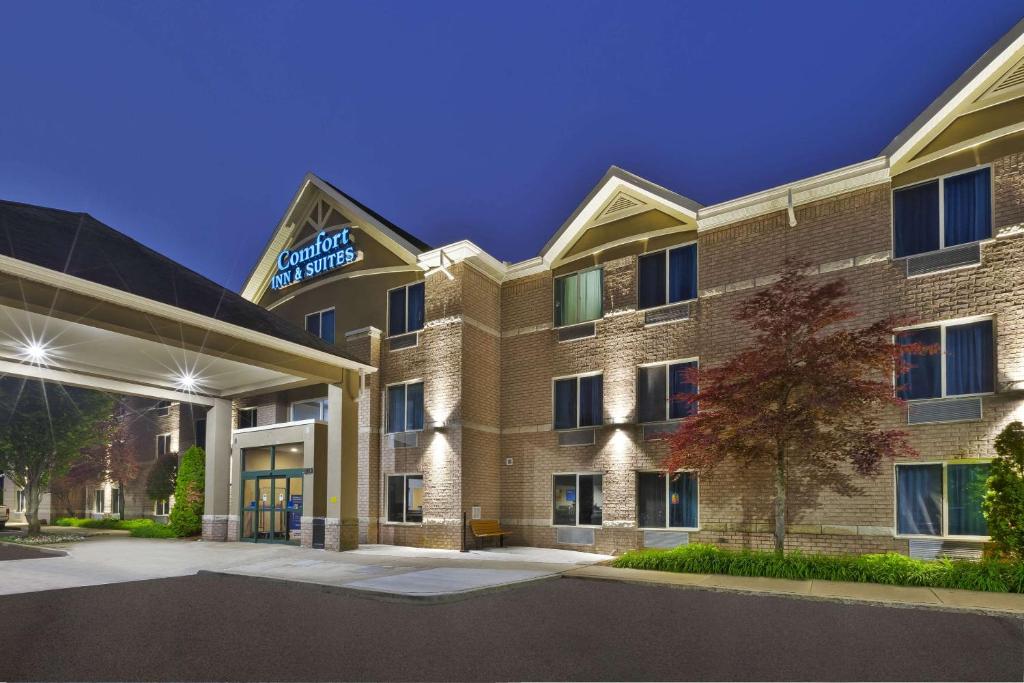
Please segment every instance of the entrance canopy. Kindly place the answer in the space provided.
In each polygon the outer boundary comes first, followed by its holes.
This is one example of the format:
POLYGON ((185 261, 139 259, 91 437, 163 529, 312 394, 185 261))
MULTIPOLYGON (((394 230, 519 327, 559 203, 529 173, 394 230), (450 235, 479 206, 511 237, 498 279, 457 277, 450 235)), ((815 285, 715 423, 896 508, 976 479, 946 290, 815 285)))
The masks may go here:
POLYGON ((0 374, 31 377, 118 393, 212 405, 214 401, 309 384, 342 382, 347 371, 374 372, 374 368, 357 361, 302 329, 84 214, 0 201, 0 374))

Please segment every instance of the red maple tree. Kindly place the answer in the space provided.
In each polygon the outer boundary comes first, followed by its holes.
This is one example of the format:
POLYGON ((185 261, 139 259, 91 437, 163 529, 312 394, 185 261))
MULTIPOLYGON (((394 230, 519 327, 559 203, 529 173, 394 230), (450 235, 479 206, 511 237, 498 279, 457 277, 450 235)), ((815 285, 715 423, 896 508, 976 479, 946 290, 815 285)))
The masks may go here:
POLYGON ((117 485, 115 493, 119 498, 118 510, 120 519, 125 519, 124 491, 127 484, 133 482, 138 476, 140 471, 139 456, 134 447, 130 431, 130 418, 127 409, 117 410, 101 424, 103 436, 102 441, 91 448, 83 450, 80 464, 84 467, 88 466, 103 473, 105 479, 117 485))
POLYGON ((901 405, 891 379, 908 369, 907 354, 935 353, 936 349, 916 344, 897 344, 893 330, 909 321, 888 317, 859 328, 850 323, 858 315, 846 299, 850 288, 842 278, 815 285, 806 273, 808 264, 789 261, 777 282, 741 303, 736 319, 751 328, 751 345, 718 367, 687 370, 686 383, 699 387, 696 393, 680 397, 698 404, 699 410, 668 438, 670 452, 662 465, 670 472, 685 469, 708 475, 723 461, 732 457, 748 467, 770 467, 774 478, 774 551, 784 553, 789 475, 799 474, 803 500, 812 500, 812 491, 824 485, 845 496, 856 492, 850 472, 870 476, 877 475, 884 458, 917 457, 903 430, 881 426, 885 406, 901 405))

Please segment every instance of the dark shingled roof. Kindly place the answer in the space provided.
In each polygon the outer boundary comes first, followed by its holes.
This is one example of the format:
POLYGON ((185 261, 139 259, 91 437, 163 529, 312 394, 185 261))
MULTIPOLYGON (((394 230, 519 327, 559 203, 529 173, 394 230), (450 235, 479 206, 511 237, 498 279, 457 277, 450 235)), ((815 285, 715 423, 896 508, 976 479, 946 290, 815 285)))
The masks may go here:
POLYGON ((351 360, 347 355, 296 325, 149 248, 99 221, 87 214, 0 200, 0 254, 140 296, 351 360))
POLYGON ((372 209, 337 187, 328 181, 320 177, 320 180, 379 222, 387 227, 413 245, 422 251, 430 251, 433 247, 427 243, 405 230, 396 225, 372 209))

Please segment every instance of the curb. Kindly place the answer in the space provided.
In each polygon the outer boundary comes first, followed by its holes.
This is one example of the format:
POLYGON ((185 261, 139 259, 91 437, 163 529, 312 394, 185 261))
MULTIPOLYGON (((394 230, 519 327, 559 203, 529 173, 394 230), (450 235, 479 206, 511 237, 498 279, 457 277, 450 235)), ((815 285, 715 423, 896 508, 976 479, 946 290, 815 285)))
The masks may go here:
MULTIPOLYGON (((35 545, 4 540, 0 537, 0 545, 9 546, 13 546, 21 548, 27 548, 40 551, 44 554, 55 556, 68 556, 69 552, 64 550, 41 545, 35 545)), ((23 558, 26 559, 43 559, 41 558, 23 558)))
POLYGON ((229 577, 297 587, 324 593, 338 594, 384 602, 426 605, 455 603, 479 596, 511 590, 542 582, 556 580, 563 577, 560 572, 503 584, 488 586, 450 593, 430 594, 405 594, 304 581, 271 577, 258 576, 214 570, 200 570, 195 575, 200 576, 229 577))

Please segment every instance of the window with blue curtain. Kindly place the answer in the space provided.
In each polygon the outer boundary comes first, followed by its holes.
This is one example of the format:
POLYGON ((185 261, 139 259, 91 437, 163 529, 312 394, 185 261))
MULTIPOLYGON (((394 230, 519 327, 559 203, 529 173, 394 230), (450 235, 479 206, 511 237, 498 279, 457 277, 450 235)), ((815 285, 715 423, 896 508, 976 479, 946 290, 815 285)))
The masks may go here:
POLYGON ((947 326, 945 343, 946 373, 946 396, 986 393, 993 391, 993 324, 991 319, 968 324, 947 326))
POLYGON ((944 193, 944 246, 952 246, 974 242, 989 238, 991 234, 991 169, 986 167, 975 171, 943 179, 944 193))
POLYGON ((987 167, 973 171, 943 178, 893 191, 893 248, 895 257, 900 258, 991 238, 991 169, 987 167))
POLYGON ((698 501, 697 474, 690 472, 678 472, 668 476, 663 472, 637 472, 637 485, 638 527, 643 528, 698 528, 698 501))
POLYGON ((399 433, 405 431, 405 411, 406 407, 405 392, 405 385, 395 385, 387 387, 387 433, 399 433))
POLYGON ((987 489, 986 481, 991 467, 988 463, 970 464, 947 464, 947 502, 948 514, 947 533, 951 536, 988 536, 988 529, 981 505, 987 489))
MULTIPOLYGON (((941 366, 941 354, 911 354, 907 353, 902 355, 904 360, 911 368, 899 376, 898 394, 904 400, 935 398, 942 396, 941 366)), ((900 333, 897 338, 899 344, 918 344, 930 346, 940 344, 941 327, 921 328, 900 333)))
POLYGON ((424 425, 423 388, 423 382, 393 385, 387 388, 387 417, 386 424, 388 433, 397 433, 422 430, 424 425))
POLYGON ((603 314, 603 271, 599 267, 560 277, 555 280, 555 326, 564 326, 577 324, 599 319, 603 314))
POLYGON ((333 344, 335 340, 335 309, 332 308, 327 310, 317 312, 306 315, 305 320, 306 331, 324 340, 325 342, 333 344))
POLYGON ((937 536, 942 534, 942 465, 897 465, 897 530, 899 534, 937 536))
POLYGON ((601 375, 557 379, 554 384, 554 429, 572 429, 600 425, 603 421, 603 379, 601 375))
POLYGON ((425 283, 420 282, 410 285, 390 290, 388 294, 388 336, 394 336, 409 333, 423 329, 425 321, 425 283))
POLYGON ((675 248, 643 255, 638 260, 638 308, 643 309, 690 300, 697 298, 697 252, 696 243, 675 248))
POLYGON ((698 388, 686 380, 687 369, 698 367, 696 361, 689 362, 639 367, 638 372, 637 399, 637 420, 642 423, 657 422, 683 418, 696 413, 697 406, 684 398, 683 394, 695 394, 698 388))

